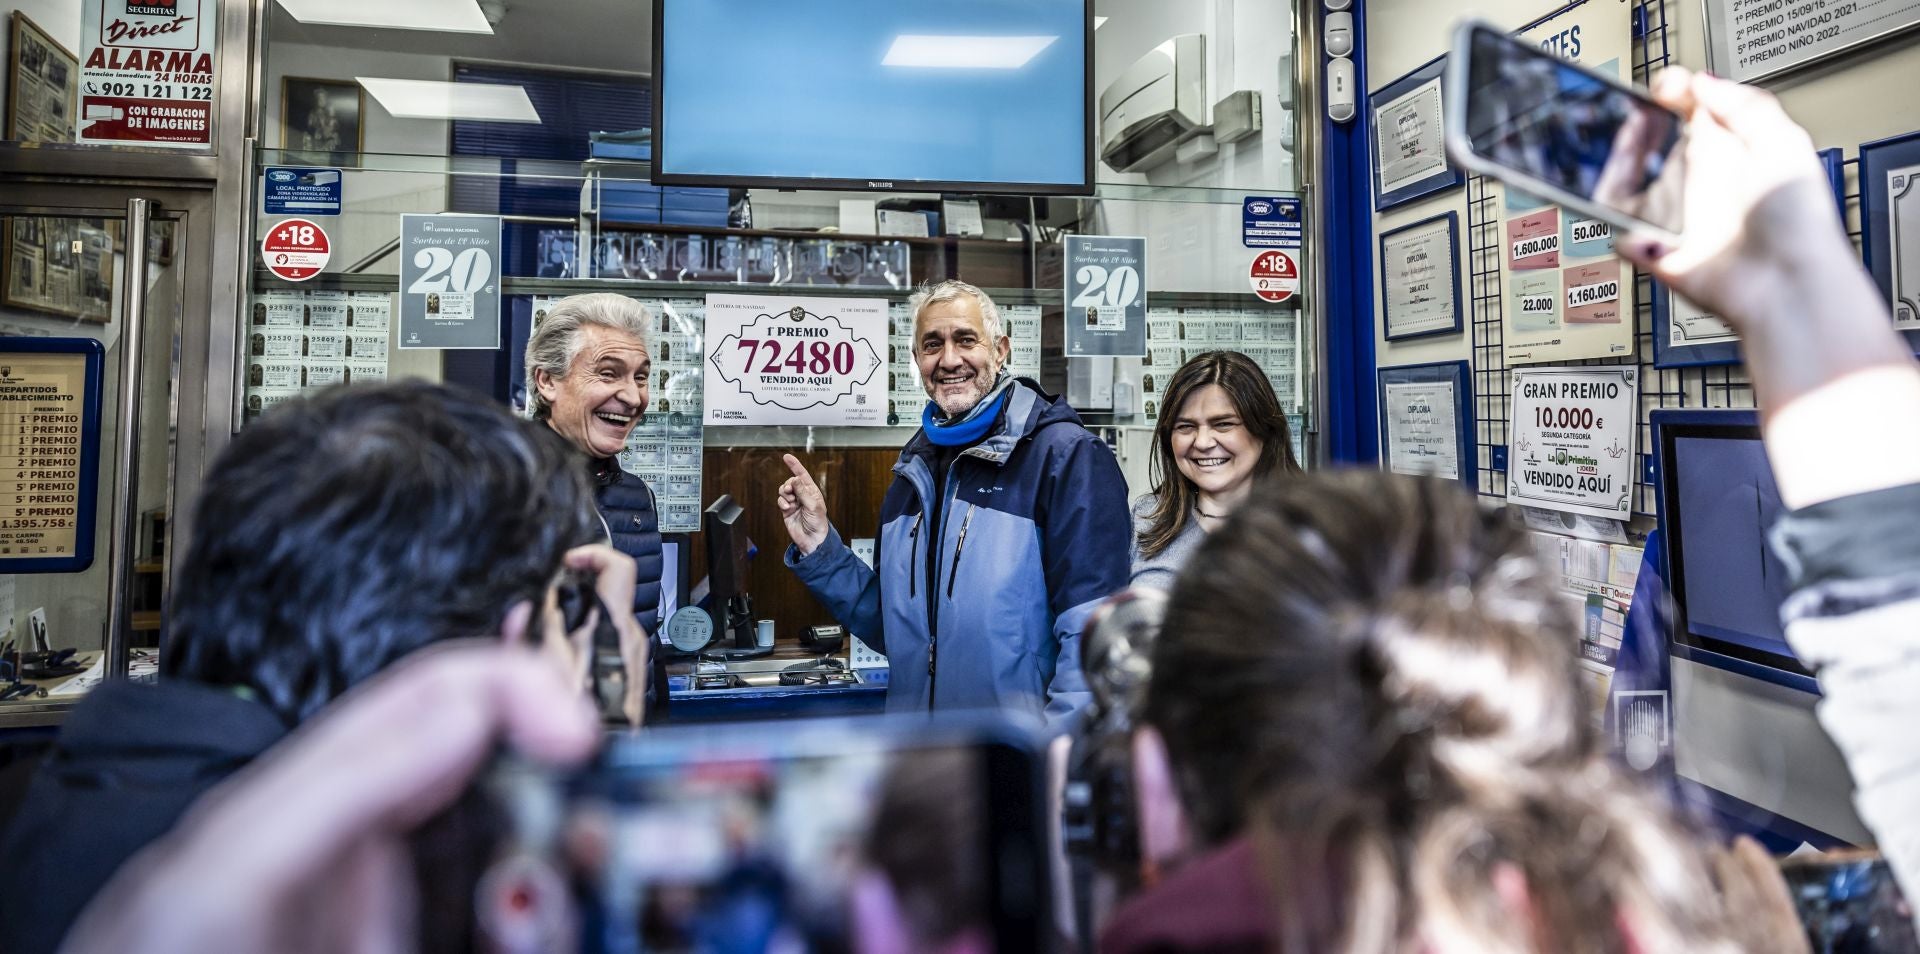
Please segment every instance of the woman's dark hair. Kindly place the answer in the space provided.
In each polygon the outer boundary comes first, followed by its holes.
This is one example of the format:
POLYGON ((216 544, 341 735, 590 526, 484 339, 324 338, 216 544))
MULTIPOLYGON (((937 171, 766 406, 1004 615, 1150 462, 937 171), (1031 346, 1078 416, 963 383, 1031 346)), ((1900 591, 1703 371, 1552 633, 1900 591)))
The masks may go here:
POLYGON ((1615 954, 1624 949, 1618 925, 1629 921, 1645 951, 1725 951, 1731 930, 1694 837, 1673 819, 1667 806, 1611 765, 1592 720, 1574 652, 1579 628, 1546 569, 1506 513, 1481 506, 1454 482, 1347 470, 1264 484, 1201 544, 1171 592, 1142 705, 1142 720, 1163 734, 1180 796, 1200 842, 1214 845, 1245 834, 1262 846, 1276 905, 1291 921, 1282 948, 1374 954, 1417 949, 1615 954), (1535 917, 1516 917, 1493 884, 1502 869, 1522 875, 1535 917))
POLYGON ((1186 528, 1199 493, 1178 471, 1172 447, 1173 431, 1182 410, 1195 393, 1209 385, 1219 385, 1226 392, 1247 431, 1262 442, 1262 454, 1253 471, 1256 481, 1276 474, 1296 474, 1302 472, 1292 448, 1288 423, 1278 398, 1262 369, 1251 359, 1238 351, 1210 351, 1195 356, 1175 372, 1161 398, 1150 464, 1154 502, 1137 540, 1141 553, 1149 558, 1159 555, 1186 528))
POLYGON ((418 382, 336 388, 279 406, 243 431, 215 462, 197 502, 193 538, 175 576, 163 662, 168 676, 248 690, 291 725, 302 721, 350 688, 417 648, 442 639, 496 635, 506 610, 523 599, 540 604, 568 549, 596 539, 600 529, 584 464, 576 452, 548 428, 515 418, 503 407, 479 394, 418 382))

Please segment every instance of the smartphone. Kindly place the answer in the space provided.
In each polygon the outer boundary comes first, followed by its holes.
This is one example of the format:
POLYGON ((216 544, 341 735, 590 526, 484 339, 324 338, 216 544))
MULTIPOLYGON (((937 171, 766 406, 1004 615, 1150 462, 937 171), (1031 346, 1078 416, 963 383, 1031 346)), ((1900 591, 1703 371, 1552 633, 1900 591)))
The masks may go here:
POLYGON ((1560 58, 1478 19, 1460 25, 1447 66, 1445 125, 1448 155, 1462 167, 1625 230, 1640 232, 1672 244, 1683 229, 1681 195, 1685 125, 1679 115, 1653 101, 1644 91, 1560 58))
POLYGON ((593 768, 564 778, 516 764, 502 765, 486 786, 504 828, 473 896, 478 937, 492 950, 679 951, 1037 950, 1045 947, 1050 916, 1041 763, 1027 733, 1000 723, 871 720, 669 728, 612 740, 593 768))
POLYGON ((1902 893, 1885 860, 1872 851, 1828 852, 1810 857, 1791 857, 1782 861, 1782 873, 1814 951, 1824 954, 1907 954, 1920 949, 1920 937, 1916 937, 1912 906, 1902 893))

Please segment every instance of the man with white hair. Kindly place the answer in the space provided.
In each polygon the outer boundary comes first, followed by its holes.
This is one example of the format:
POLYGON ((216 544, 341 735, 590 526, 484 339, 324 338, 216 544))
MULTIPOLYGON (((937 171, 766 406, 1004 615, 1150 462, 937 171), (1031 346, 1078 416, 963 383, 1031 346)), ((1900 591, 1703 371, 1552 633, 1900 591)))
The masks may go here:
POLYGON ((1061 719, 1089 701, 1078 659, 1079 636, 1086 619, 1103 598, 1127 584, 1131 533, 1125 482, 1112 453, 1064 401, 1003 370, 1011 349, 997 306, 979 288, 950 280, 920 290, 909 301, 915 317, 914 359, 929 396, 920 431, 903 449, 882 504, 874 570, 856 558, 827 519, 822 491, 796 458, 785 456, 792 476, 779 490, 778 504, 793 542, 786 563, 850 631, 890 658, 889 710, 1006 708, 1061 719))
POLYGON ((567 297, 553 304, 529 339, 525 354, 528 399, 533 418, 544 422, 585 454, 599 511, 612 546, 637 561, 638 574, 632 609, 643 631, 656 634, 661 593, 662 551, 654 494, 641 478, 623 470, 615 458, 648 405, 651 362, 646 338, 651 317, 640 303, 618 294, 598 293, 567 297))

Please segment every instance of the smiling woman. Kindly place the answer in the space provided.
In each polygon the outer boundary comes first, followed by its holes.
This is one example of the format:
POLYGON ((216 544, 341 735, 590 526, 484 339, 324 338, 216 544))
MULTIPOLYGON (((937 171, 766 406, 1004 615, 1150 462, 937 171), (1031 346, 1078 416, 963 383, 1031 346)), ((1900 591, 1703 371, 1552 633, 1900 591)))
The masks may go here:
POLYGON ((1196 356, 1175 372, 1165 391, 1163 406, 1170 410, 1158 418, 1150 467, 1154 490, 1136 501, 1132 584, 1168 588, 1194 548, 1248 494, 1256 480, 1279 474, 1299 474, 1283 409, 1264 372, 1252 359, 1236 351, 1213 351, 1196 356))

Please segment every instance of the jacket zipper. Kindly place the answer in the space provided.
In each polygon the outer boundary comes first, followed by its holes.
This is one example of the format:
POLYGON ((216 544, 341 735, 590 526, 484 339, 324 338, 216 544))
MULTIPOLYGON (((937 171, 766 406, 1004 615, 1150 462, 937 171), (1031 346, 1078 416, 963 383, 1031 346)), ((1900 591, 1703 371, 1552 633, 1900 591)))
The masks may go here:
MULTIPOLYGON (((917 568, 917 535, 924 512, 915 516, 915 520, 910 530, 911 554, 909 566, 917 568)), ((909 574, 910 584, 909 596, 913 599, 917 594, 917 576, 920 574, 916 571, 909 574)))
POLYGON ((949 599, 953 597, 958 568, 972 518, 976 507, 970 502, 968 511, 958 535, 955 553, 950 571, 946 594, 949 599))

